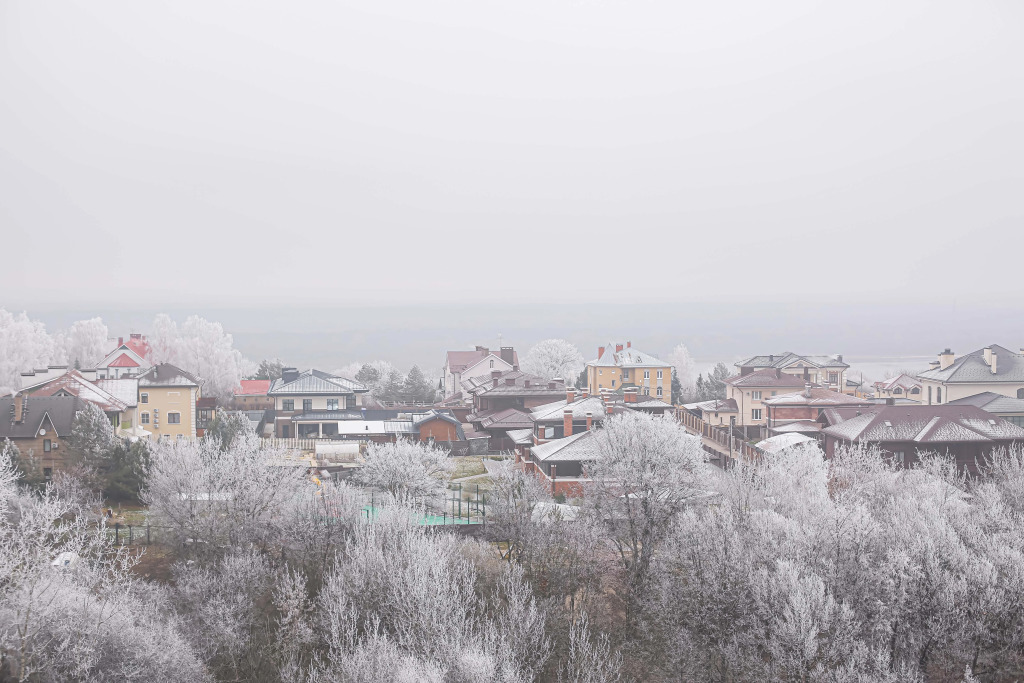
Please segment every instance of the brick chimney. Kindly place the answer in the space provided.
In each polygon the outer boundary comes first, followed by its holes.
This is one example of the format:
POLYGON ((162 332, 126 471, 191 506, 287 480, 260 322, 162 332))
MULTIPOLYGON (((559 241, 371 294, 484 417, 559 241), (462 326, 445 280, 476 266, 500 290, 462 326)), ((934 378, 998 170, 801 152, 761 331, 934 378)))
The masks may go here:
MULTIPOLYGON (((298 378, 299 373, 296 367, 292 367, 282 368, 282 382, 285 384, 296 381, 298 378)), ((154 369, 154 376, 156 375, 156 371, 154 369)))
POLYGON ((514 351, 513 347, 500 347, 500 355, 501 359, 509 365, 514 367, 514 351))
POLYGON ((502 373, 502 371, 498 370, 491 370, 491 379, 495 379, 499 378, 502 373))
POLYGON ((638 389, 634 387, 631 387, 624 390, 624 403, 637 403, 638 389))
POLYGON ((567 403, 573 403, 575 399, 575 387, 567 387, 566 392, 566 397, 567 403))
POLYGON ((955 361, 955 354, 948 348, 947 348, 940 353, 938 358, 940 370, 945 370, 955 361))
POLYGON ((566 407, 563 412, 563 427, 564 437, 572 436, 573 432, 573 409, 566 407))
POLYGON ((583 399, 585 399, 589 397, 589 387, 583 387, 581 390, 581 395, 583 399))
POLYGON ((626 344, 626 348, 631 348, 631 341, 629 340, 627 340, 626 344))
POLYGON ((607 407, 607 413, 608 415, 612 415, 614 411, 614 404, 608 402, 607 407))
POLYGON ((621 352, 623 349, 624 348, 622 344, 616 344, 615 349, 616 349, 616 353, 621 352))
POLYGON ((598 346, 598 355, 597 357, 599 361, 603 355, 605 348, 604 346, 600 346, 599 348, 598 346))
POLYGON ((27 395, 19 392, 13 397, 13 420, 15 424, 19 424, 23 422, 27 411, 27 395))
POLYGON ((551 464, 550 469, 550 475, 552 482, 552 496, 555 492, 555 485, 554 481, 557 477, 557 464, 551 464))
POLYGON ((515 379, 513 378, 506 378, 505 381, 505 385, 508 386, 515 386, 515 379))
POLYGON ((124 342, 123 341, 123 337, 118 336, 118 347, 122 346, 124 342))
POLYGON ((591 432, 593 424, 593 414, 590 410, 586 414, 586 430, 591 432))
POLYGON ((754 369, 748 366, 742 366, 740 369, 740 375, 743 376, 749 375, 753 370, 754 369))

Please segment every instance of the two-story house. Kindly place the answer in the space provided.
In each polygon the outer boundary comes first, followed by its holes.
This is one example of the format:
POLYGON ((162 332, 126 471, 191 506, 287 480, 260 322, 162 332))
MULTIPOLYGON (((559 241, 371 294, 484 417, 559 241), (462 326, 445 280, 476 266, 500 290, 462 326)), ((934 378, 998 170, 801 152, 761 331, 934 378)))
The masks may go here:
POLYGON ((854 393, 855 389, 847 386, 846 377, 849 365, 843 362, 843 356, 814 355, 806 356, 788 352, 778 354, 758 355, 736 363, 741 375, 764 370, 777 370, 784 374, 796 376, 802 379, 804 383, 810 383, 842 393, 854 393))
POLYGON ((600 394, 602 390, 615 391, 630 387, 636 387, 640 394, 671 400, 672 368, 670 364, 632 346, 629 340, 624 344, 610 344, 598 348, 597 358, 586 363, 587 388, 591 395, 600 394))
POLYGON ((75 417, 86 405, 84 401, 76 396, 62 394, 50 396, 35 396, 20 392, 15 395, 0 399, 0 442, 9 439, 25 457, 31 456, 41 470, 41 474, 48 480, 55 471, 67 468, 75 459, 66 441, 71 432, 75 417))
POLYGON ((893 398, 898 399, 907 399, 917 402, 921 402, 922 390, 921 382, 914 377, 901 373, 884 380, 873 382, 874 398, 883 399, 893 398))
POLYGON ((755 370, 750 366, 743 366, 740 373, 724 380, 726 396, 720 415, 730 421, 735 415, 735 426, 751 436, 759 434, 758 430, 766 423, 765 400, 777 395, 789 393, 804 388, 807 383, 803 375, 784 371, 780 368, 767 368, 755 370))
POLYGON ((274 435, 280 438, 324 438, 338 435, 338 411, 362 408, 365 395, 369 392, 369 388, 357 381, 314 369, 303 371, 291 367, 283 369, 281 378, 273 380, 267 394, 274 402, 274 435))
POLYGON ((938 355, 938 360, 932 362, 931 367, 917 376, 922 388, 922 402, 928 405, 941 405, 963 398, 989 391, 1013 398, 1024 398, 1024 351, 1016 352, 997 345, 991 345, 959 357, 948 348, 938 355))
POLYGON ((478 346, 472 351, 447 351, 442 378, 442 396, 446 399, 461 393, 464 382, 475 378, 488 377, 495 371, 502 373, 520 369, 517 352, 511 347, 501 347, 499 353, 493 353, 488 347, 478 346))
POLYGON ((197 402, 201 395, 201 383, 199 379, 171 364, 157 364, 137 377, 139 396, 137 409, 139 426, 151 433, 153 439, 191 439, 196 437, 197 402))

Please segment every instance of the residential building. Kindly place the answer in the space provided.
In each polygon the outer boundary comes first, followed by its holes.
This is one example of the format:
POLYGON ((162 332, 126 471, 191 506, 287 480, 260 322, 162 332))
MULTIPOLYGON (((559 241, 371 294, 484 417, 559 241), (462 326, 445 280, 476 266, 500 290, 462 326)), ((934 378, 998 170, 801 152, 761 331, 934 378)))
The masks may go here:
POLYGON ((735 426, 751 436, 759 434, 758 430, 765 425, 767 416, 764 401, 774 396, 789 393, 804 388, 808 381, 802 373, 788 372, 779 367, 754 370, 744 366, 740 373, 724 380, 726 392, 725 400, 734 402, 736 407, 735 416, 735 426))
POLYGON ((0 399, 0 442, 9 439, 19 450, 23 456, 32 456, 41 468, 43 476, 48 480, 57 470, 66 469, 74 460, 74 456, 68 447, 67 440, 71 432, 75 417, 87 404, 77 396, 63 394, 48 396, 36 396, 20 392, 12 396, 0 399))
POLYGON ((95 369, 99 378, 118 378, 123 376, 138 375, 152 367, 150 346, 145 336, 137 333, 132 333, 127 341, 122 337, 118 338, 117 346, 103 359, 96 365, 95 369))
POLYGON ((600 394, 602 390, 614 391, 629 387, 636 387, 640 394, 653 396, 671 401, 672 368, 670 364, 633 347, 629 340, 623 344, 610 344, 598 348, 597 358, 586 363, 587 389, 593 395, 600 394))
POLYGON ((909 399, 913 401, 920 402, 922 394, 922 385, 918 379, 909 375, 901 373, 893 377, 873 383, 874 398, 882 398, 909 399))
POLYGON ((710 425, 724 427, 733 424, 738 416, 738 406, 735 399, 713 399, 704 401, 681 405, 680 410, 686 411, 710 425))
MULTIPOLYGON (((115 379, 106 379, 100 378, 93 380, 95 385, 124 403, 126 407, 121 416, 120 425, 123 430, 128 430, 135 436, 144 436, 140 431, 139 421, 137 408, 138 404, 138 377, 122 377, 115 379)), ((81 374, 87 379, 94 374, 84 370, 81 374)))
POLYGON ((868 408, 827 408, 818 420, 823 426, 821 433, 824 442, 826 457, 833 458, 838 447, 857 444, 877 447, 895 463, 908 467, 919 461, 922 454, 930 452, 953 456, 960 467, 975 472, 976 465, 996 449, 1024 443, 1024 429, 972 405, 875 405, 868 408))
POLYGON ((800 384, 809 383, 843 393, 853 393, 856 389, 847 386, 846 377, 849 365, 844 362, 842 355, 831 356, 825 355, 802 356, 788 351, 780 354, 761 355, 752 357, 734 364, 740 369, 740 376, 766 370, 777 370, 783 374, 797 376, 804 381, 800 384))
POLYGON ((565 395, 566 385, 564 381, 546 379, 517 370, 506 371, 492 370, 489 376, 477 376, 463 380, 463 395, 472 400, 473 412, 469 417, 470 422, 490 412, 499 411, 510 408, 529 409, 549 402, 565 395))
POLYGON ((35 384, 23 387, 22 393, 37 396, 71 396, 80 398, 84 402, 94 404, 104 412, 114 427, 128 429, 132 427, 128 411, 128 404, 96 384, 87 380, 79 371, 65 369, 64 373, 35 384))
POLYGON ((480 377, 489 377, 494 370, 502 373, 519 369, 518 353, 511 347, 501 347, 498 353, 494 353, 487 347, 477 345, 474 351, 448 351, 445 360, 441 386, 442 396, 447 399, 461 392, 464 381, 480 377))
POLYGON ((303 371, 290 367, 283 369, 281 378, 273 380, 267 394, 274 401, 275 421, 274 435, 281 438, 316 438, 331 437, 338 434, 339 411, 361 408, 369 389, 360 382, 314 369, 303 371))
MULTIPOLYGON (((814 422, 828 408, 867 407, 872 405, 869 401, 822 387, 816 387, 807 383, 802 391, 782 394, 765 398, 762 402, 765 412, 766 427, 773 433, 777 428, 797 423, 814 422)), ((793 429, 784 431, 793 434, 793 429)))
POLYGON ((528 470, 539 475, 550 486, 551 494, 577 497, 582 495, 587 479, 584 469, 587 462, 595 459, 599 454, 594 432, 587 430, 534 446, 530 450, 529 460, 525 463, 528 470))
POLYGON ((396 410, 360 410, 318 411, 308 412, 296 416, 294 424, 299 435, 307 434, 303 438, 317 438, 307 426, 315 427, 318 434, 325 434, 322 438, 341 441, 355 441, 363 443, 392 443, 400 439, 408 439, 446 446, 450 449, 462 447, 467 438, 462 426, 449 412, 427 409, 422 412, 408 412, 396 410))
POLYGON ((939 405, 989 391, 1013 398, 1024 398, 1024 354, 994 344, 959 357, 948 348, 938 355, 938 360, 932 362, 931 367, 917 376, 922 386, 922 402, 931 405, 939 405))
POLYGON ((151 433, 155 439, 190 439, 196 437, 197 413, 197 402, 201 397, 201 384, 198 378, 170 364, 157 364, 137 377, 139 394, 138 406, 139 426, 151 433))
POLYGON ((970 405, 975 406, 1004 419, 1020 427, 1024 427, 1024 398, 1012 398, 991 391, 951 401, 946 405, 970 405))
POLYGON ((274 399, 268 395, 272 380, 241 380, 239 387, 235 389, 232 400, 232 408, 237 410, 250 411, 273 409, 275 404, 274 399))

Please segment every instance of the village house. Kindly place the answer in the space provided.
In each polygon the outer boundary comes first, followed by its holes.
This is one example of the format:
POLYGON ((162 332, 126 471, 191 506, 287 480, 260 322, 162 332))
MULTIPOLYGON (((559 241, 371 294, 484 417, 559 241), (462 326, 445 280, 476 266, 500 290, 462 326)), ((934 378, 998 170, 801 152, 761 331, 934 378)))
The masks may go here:
POLYGON ((710 425, 722 427, 727 427, 735 422, 738 415, 738 406, 735 399, 712 399, 683 405, 679 409, 685 411, 698 418, 710 425))
POLYGON ((74 460, 74 456, 68 445, 67 440, 71 433, 75 417, 87 404, 77 396, 62 394, 47 396, 36 396, 20 392, 15 395, 0 399, 0 444, 8 438, 24 457, 32 456, 45 479, 49 480, 55 471, 66 469, 74 460))
POLYGON ((339 412, 361 408, 369 389, 360 382, 314 369, 303 371, 290 367, 283 369, 281 378, 273 380, 267 394, 274 402, 274 435, 280 438, 324 438, 338 435, 339 412))
POLYGON ((805 383, 810 383, 842 393, 853 393, 856 389, 847 385, 846 376, 849 365, 844 362, 842 355, 832 356, 804 356, 789 352, 779 354, 761 355, 752 357, 734 364, 740 369, 740 376, 764 370, 777 370, 781 373, 798 377, 805 383))
POLYGON ((869 401, 825 388, 806 384, 803 391, 781 394, 769 397, 762 401, 765 412, 766 426, 771 433, 799 433, 804 434, 815 431, 816 421, 827 408, 867 407, 872 405, 869 401))
POLYGON ((640 394, 671 400, 672 368, 669 364, 633 347, 629 340, 624 344, 610 344, 598 348, 597 358, 586 363, 587 389, 593 395, 600 394, 602 390, 616 391, 629 387, 636 387, 640 394))
MULTIPOLYGON (((62 374, 22 388, 22 393, 41 397, 46 396, 72 396, 97 406, 108 417, 113 427, 128 430, 132 428, 131 420, 133 415, 129 414, 129 407, 127 403, 98 385, 89 381, 78 371, 64 367, 62 374)), ((27 376, 23 373, 23 383, 27 376)))
POLYGON ((921 382, 917 378, 901 373, 893 377, 873 383, 874 398, 883 398, 908 399, 917 402, 921 402, 922 388, 921 382))
MULTIPOLYGON (((766 423, 766 413, 764 401, 774 396, 803 389, 808 381, 803 373, 787 372, 778 367, 754 370, 749 367, 742 367, 740 373, 724 380, 726 392, 725 402, 731 401, 735 406, 735 426, 749 436, 760 436, 760 430, 766 423)), ((733 413, 722 410, 720 414, 731 421, 733 413)), ((717 424, 723 424, 720 418, 717 424)))
POLYGON ((876 446, 896 464, 909 467, 919 461, 921 454, 931 452, 953 456, 960 467, 971 471, 996 449, 1024 443, 1024 429, 977 407, 968 405, 875 405, 867 408, 828 408, 818 420, 823 426, 821 433, 827 458, 834 458, 838 447, 855 445, 876 446))
POLYGON ((275 404, 274 399, 268 395, 272 380, 240 380, 240 386, 234 391, 231 403, 231 407, 237 410, 250 411, 273 409, 275 404))
POLYGON ((473 421, 491 412, 505 410, 509 408, 528 409, 548 403, 557 398, 565 395, 566 383, 559 379, 550 380, 516 370, 504 372, 493 370, 489 375, 470 378, 463 381, 463 394, 471 399, 473 411, 468 420, 473 421))
POLYGON ((152 367, 153 363, 149 359, 151 355, 151 348, 145 336, 137 333, 132 333, 127 341, 122 337, 118 338, 117 346, 106 357, 96 364, 95 368, 98 378, 118 378, 123 376, 138 375, 152 367))
POLYGON ((480 377, 489 377, 494 370, 503 373, 519 369, 518 353, 511 347, 502 347, 496 355, 487 347, 477 345, 474 351, 447 351, 441 382, 442 398, 448 399, 462 392, 463 382, 480 377))
POLYGON ((1012 398, 993 392, 985 392, 951 401, 946 405, 971 405, 982 409, 1020 427, 1024 427, 1024 398, 1012 398))
POLYGON ((197 413, 197 402, 201 397, 201 382, 196 377, 170 364, 159 364, 152 367, 138 377, 139 398, 138 403, 139 426, 151 433, 155 438, 164 440, 173 439, 177 440, 196 437, 197 413))
POLYGON ((916 376, 921 385, 923 402, 929 405, 939 405, 989 391, 1013 398, 1024 398, 1024 355, 997 345, 991 345, 957 358, 948 347, 932 363, 930 368, 916 376))

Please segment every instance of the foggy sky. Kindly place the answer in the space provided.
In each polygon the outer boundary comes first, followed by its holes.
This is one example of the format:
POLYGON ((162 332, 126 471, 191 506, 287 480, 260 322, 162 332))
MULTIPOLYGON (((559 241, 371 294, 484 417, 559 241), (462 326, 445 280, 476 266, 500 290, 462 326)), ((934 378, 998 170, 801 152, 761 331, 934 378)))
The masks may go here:
POLYGON ((337 303, 670 301, 743 302, 1002 301, 1019 304, 1024 136, 1024 10, 1018 2, 910 0, 745 2, 508 0, 181 2, 7 0, 0 7, 0 307, 74 306, 130 300, 135 307, 337 303))

